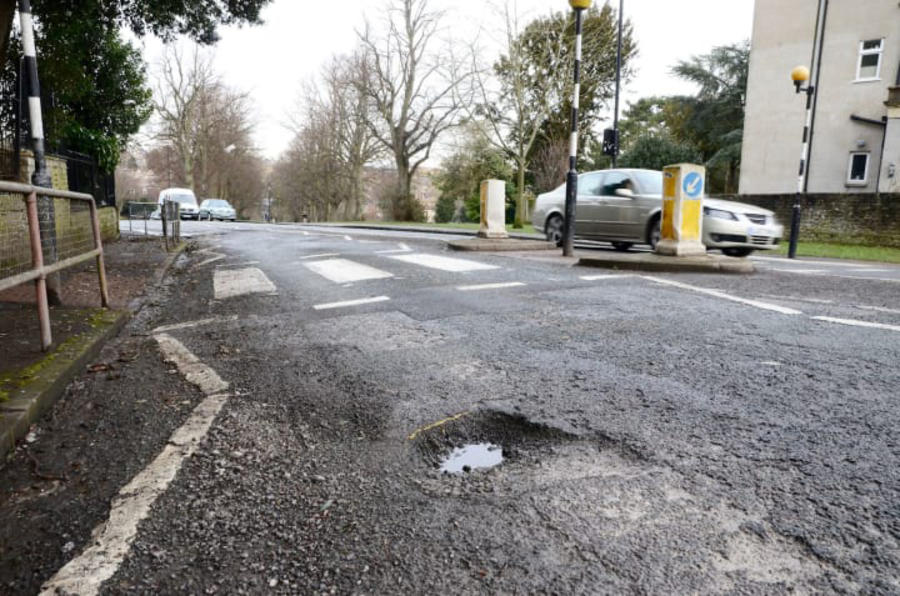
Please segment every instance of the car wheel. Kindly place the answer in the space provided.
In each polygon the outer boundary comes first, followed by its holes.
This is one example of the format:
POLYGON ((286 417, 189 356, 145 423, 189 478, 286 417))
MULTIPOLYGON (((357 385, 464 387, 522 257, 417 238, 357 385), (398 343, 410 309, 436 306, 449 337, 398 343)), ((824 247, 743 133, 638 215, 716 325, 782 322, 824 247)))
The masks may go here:
POLYGON ((612 243, 612 245, 616 251, 625 252, 629 250, 634 244, 630 242, 623 242, 617 241, 612 243))
POLYGON ((549 242, 553 242, 557 246, 562 246, 563 240, 563 226, 564 224, 563 219, 559 214, 554 214, 547 219, 545 226, 545 231, 546 237, 549 242))
POLYGON ((652 249, 655 251, 656 247, 660 240, 661 236, 661 221, 659 215, 651 221, 650 228, 648 236, 649 243, 652 249))
POLYGON ((722 248, 722 253, 727 256, 734 257, 746 257, 752 253, 754 249, 749 248, 735 247, 731 247, 727 248, 722 248))

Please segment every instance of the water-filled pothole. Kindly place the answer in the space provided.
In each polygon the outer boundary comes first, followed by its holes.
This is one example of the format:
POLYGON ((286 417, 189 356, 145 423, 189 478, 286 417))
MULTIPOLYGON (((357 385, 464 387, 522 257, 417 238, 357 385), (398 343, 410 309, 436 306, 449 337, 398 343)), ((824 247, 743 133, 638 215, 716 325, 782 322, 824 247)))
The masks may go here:
POLYGON ((477 443, 455 448, 443 461, 440 467, 440 471, 446 473, 455 473, 468 472, 474 469, 483 468, 489 468, 499 465, 503 460, 503 452, 500 446, 490 443, 477 443))

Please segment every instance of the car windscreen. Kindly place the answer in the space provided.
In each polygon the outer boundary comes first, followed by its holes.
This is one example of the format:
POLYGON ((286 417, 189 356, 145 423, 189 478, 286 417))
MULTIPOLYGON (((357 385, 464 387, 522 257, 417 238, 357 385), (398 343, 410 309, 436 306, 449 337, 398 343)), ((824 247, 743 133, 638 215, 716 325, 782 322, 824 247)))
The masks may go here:
POLYGON ((181 204, 196 205, 196 200, 193 195, 183 194, 176 194, 174 195, 169 195, 167 198, 175 201, 181 204))
POLYGON ((636 179, 641 190, 641 194, 648 195, 662 195, 662 172, 640 171, 637 171, 628 173, 636 179))
POLYGON ((207 207, 214 208, 228 208, 231 206, 226 200, 213 199, 205 201, 207 207))

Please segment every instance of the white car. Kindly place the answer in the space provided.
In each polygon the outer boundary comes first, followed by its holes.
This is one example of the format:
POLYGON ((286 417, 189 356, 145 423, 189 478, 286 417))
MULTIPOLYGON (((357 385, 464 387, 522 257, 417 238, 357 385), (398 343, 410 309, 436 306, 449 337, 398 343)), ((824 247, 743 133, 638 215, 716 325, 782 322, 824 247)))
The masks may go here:
POLYGON ((223 220, 236 221, 236 211, 227 200, 219 199, 206 199, 200 204, 199 215, 199 219, 218 220, 223 220))
POLYGON ((194 193, 191 189, 181 188, 168 188, 161 191, 159 195, 158 202, 161 207, 165 200, 172 200, 179 203, 180 215, 181 219, 199 219, 199 207, 194 193))
MULTIPOLYGON (((617 250, 627 250, 635 244, 648 244, 654 248, 660 237, 660 222, 662 206, 662 173, 654 170, 628 169, 615 169, 590 172, 579 175, 575 222, 575 236, 582 239, 610 241, 617 250)), ((783 235, 783 226, 777 221, 773 212, 751 205, 704 197, 702 241, 709 248, 719 249, 728 256, 746 256, 758 249, 769 250, 777 248, 783 235)), ((554 190, 537 196, 532 218, 534 228, 545 234, 548 240, 561 244, 565 203, 565 183, 554 190)))

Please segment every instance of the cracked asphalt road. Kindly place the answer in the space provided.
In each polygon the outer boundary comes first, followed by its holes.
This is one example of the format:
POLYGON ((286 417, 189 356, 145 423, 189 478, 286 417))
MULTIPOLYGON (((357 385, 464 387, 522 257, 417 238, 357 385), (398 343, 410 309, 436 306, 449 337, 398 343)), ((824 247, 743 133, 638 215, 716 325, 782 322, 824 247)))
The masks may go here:
POLYGON ((10 593, 32 593, 91 543, 90 529, 104 522, 116 491, 152 460, 199 399, 196 389, 164 365, 151 331, 159 326, 229 384, 230 396, 203 440, 141 522, 124 559, 101 593, 600 593, 900 593, 900 448, 897 441, 900 345, 899 268, 815 264, 824 274, 764 260, 756 276, 619 275, 537 255, 450 254, 440 240, 423 235, 297 227, 211 226, 199 245, 107 354, 138 349, 140 357, 121 366, 120 377, 78 381, 38 433, 0 472, 4 490, 0 500, 0 587, 10 593), (483 441, 503 446, 503 464, 451 477, 436 468, 453 447, 483 441), (35 478, 28 462, 36 455, 45 470, 69 470, 66 482, 35 478), (77 495, 84 508, 66 506, 77 495))

